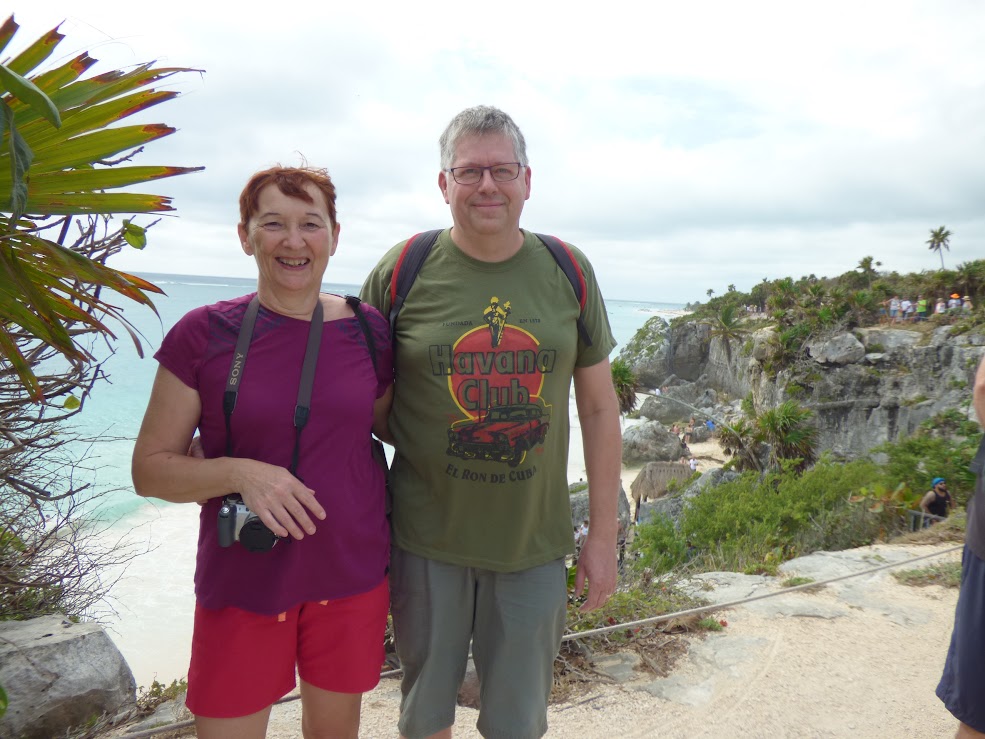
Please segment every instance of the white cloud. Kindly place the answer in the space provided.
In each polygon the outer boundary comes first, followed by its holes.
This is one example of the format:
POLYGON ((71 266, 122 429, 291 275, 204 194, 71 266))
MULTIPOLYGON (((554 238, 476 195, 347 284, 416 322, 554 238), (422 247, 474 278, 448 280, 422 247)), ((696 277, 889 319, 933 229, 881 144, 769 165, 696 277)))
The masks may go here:
POLYGON ((151 60, 206 70, 171 80, 183 96, 147 114, 178 127, 180 132, 147 148, 145 162, 207 166, 206 172, 156 184, 157 191, 174 196, 180 213, 155 227, 148 250, 119 256, 116 265, 133 270, 250 276, 252 268, 235 241, 236 197, 249 173, 274 162, 308 161, 329 168, 338 184, 342 243, 327 280, 357 283, 385 249, 413 232, 448 223, 448 212, 437 191, 437 137, 448 120, 463 107, 486 102, 510 111, 525 132, 533 169, 533 194, 525 212, 524 225, 566 237, 588 251, 608 295, 680 302, 704 298, 706 289, 747 288, 765 277, 838 274, 870 254, 897 272, 934 268, 936 258, 924 244, 930 229, 943 224, 954 231, 948 265, 985 256, 985 95, 985 6, 966 0, 802 3, 777 2, 612 2, 586 9, 536 0, 485 5, 424 2, 242 4, 233 9, 184 0, 146 10, 131 2, 49 0, 17 12, 21 47, 65 17, 61 57, 84 48, 103 61, 95 71, 151 60))

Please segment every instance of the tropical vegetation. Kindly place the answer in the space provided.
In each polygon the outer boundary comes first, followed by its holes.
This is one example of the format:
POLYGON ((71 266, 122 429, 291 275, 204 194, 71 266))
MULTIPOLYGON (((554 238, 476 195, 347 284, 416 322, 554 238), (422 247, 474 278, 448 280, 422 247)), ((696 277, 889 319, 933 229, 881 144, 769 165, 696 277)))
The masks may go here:
POLYGON ((621 413, 625 414, 630 412, 635 408, 637 401, 637 391, 639 387, 636 375, 627 362, 621 359, 614 359, 610 366, 611 375, 621 413))
POLYGON ((24 618, 57 611, 76 617, 89 615, 111 584, 99 576, 104 567, 126 560, 131 553, 112 545, 99 546, 80 511, 79 493, 91 494, 65 444, 74 438, 65 425, 81 408, 102 371, 90 350, 96 340, 114 340, 117 325, 129 332, 139 350, 140 344, 117 302, 119 297, 153 308, 149 293, 160 292, 152 283, 106 266, 107 259, 127 246, 143 248, 150 224, 140 225, 134 216, 117 221, 115 216, 173 211, 168 197, 131 191, 134 187, 201 168, 134 164, 146 145, 175 131, 162 123, 120 123, 177 95, 157 85, 186 69, 141 64, 131 69, 90 74, 97 61, 84 51, 66 60, 55 54, 65 37, 55 28, 14 54, 9 51, 19 27, 11 16, 0 27, 0 50, 8 55, 0 67, 0 392, 0 431, 8 443, 0 450, 0 612, 3 618, 24 618))

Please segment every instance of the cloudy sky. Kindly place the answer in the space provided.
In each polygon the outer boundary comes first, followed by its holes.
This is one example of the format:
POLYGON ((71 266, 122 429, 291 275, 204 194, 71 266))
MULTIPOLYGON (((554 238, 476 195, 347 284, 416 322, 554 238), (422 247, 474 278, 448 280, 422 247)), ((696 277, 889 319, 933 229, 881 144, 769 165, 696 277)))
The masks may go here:
POLYGON ((252 171, 276 163, 328 166, 339 189, 340 247, 325 280, 357 284, 388 247, 420 230, 451 224, 438 188, 438 136, 455 113, 474 104, 493 104, 512 114, 527 138, 533 185, 521 225, 557 235, 585 249, 607 298, 681 302, 705 299, 705 290, 747 289, 765 277, 839 274, 869 255, 898 272, 938 268, 941 260, 925 246, 931 228, 946 225, 953 233, 947 267, 985 255, 985 5, 977 0, 806 2, 748 0, 571 3, 505 0, 497 3, 374 2, 240 3, 223 12, 204 0, 162 3, 44 0, 14 10, 22 29, 8 51, 17 50, 58 23, 68 37, 59 48, 59 59, 86 49, 101 62, 95 72, 148 61, 205 70, 168 81, 182 95, 141 119, 175 125, 179 132, 148 147, 139 163, 205 166, 204 172, 154 184, 152 191, 173 196, 177 213, 154 227, 146 251, 121 254, 112 265, 132 271, 252 277, 254 265, 239 249, 235 233, 238 193, 252 171))

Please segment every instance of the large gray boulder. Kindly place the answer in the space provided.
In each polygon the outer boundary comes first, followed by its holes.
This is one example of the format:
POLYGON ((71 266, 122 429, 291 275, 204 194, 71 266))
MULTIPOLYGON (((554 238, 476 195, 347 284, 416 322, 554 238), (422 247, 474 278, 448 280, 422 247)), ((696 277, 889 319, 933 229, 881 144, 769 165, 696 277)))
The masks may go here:
MULTIPOLYGON (((589 495, 587 487, 584 483, 576 483, 569 486, 569 488, 578 492, 571 492, 569 496, 571 510, 572 526, 578 526, 587 519, 591 525, 589 513, 589 495)), ((624 489, 620 483, 617 517, 619 521, 624 527, 628 526, 631 515, 629 504, 624 489)))
POLYGON ((828 339, 808 343, 808 350, 811 357, 818 363, 840 365, 853 364, 862 360, 866 354, 866 350, 862 343, 853 334, 843 333, 828 339))
POLYGON ((671 398, 668 391, 667 395, 649 396, 644 400, 639 412, 641 417, 652 421, 656 421, 668 426, 686 416, 688 409, 682 406, 671 398))
POLYGON ((47 616, 25 621, 0 622, 0 680, 9 698, 8 710, 0 721, 0 739, 49 739, 104 713, 115 714, 135 703, 136 684, 131 670, 116 647, 100 625, 91 622, 73 623, 59 616, 47 616))
POLYGON ((901 351, 908 351, 919 343, 922 337, 921 333, 915 331, 877 327, 855 329, 855 334, 869 353, 879 353, 891 355, 901 351))
POLYGON ((649 421, 634 426, 626 430, 623 436, 623 463, 631 466, 652 461, 674 461, 679 459, 684 452, 679 438, 663 427, 659 422, 649 421))

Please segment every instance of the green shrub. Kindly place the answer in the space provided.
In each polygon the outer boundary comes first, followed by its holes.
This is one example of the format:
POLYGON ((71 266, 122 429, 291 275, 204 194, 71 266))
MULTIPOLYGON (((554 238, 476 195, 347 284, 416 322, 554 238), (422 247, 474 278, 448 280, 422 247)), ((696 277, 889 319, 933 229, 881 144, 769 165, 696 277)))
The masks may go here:
POLYGON ((685 564, 702 571, 719 569, 773 574, 783 561, 822 549, 841 549, 862 545, 903 530, 904 522, 896 504, 883 504, 877 509, 867 491, 882 490, 885 483, 884 471, 872 461, 859 461, 843 464, 825 459, 802 474, 787 470, 760 477, 757 473, 747 472, 734 481, 708 489, 692 500, 684 511, 676 531, 671 520, 663 518, 639 527, 634 545, 640 553, 641 561, 656 572, 664 572, 685 564))

